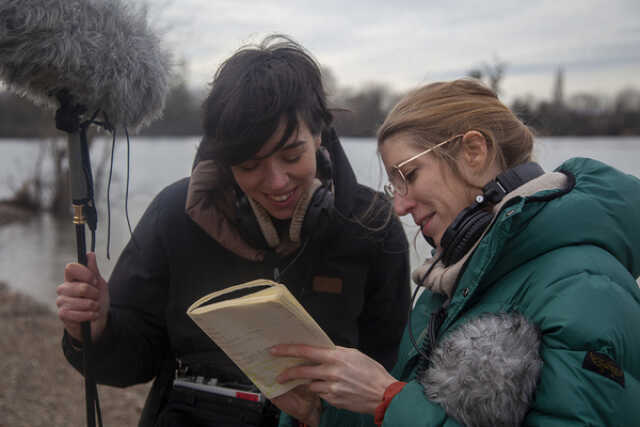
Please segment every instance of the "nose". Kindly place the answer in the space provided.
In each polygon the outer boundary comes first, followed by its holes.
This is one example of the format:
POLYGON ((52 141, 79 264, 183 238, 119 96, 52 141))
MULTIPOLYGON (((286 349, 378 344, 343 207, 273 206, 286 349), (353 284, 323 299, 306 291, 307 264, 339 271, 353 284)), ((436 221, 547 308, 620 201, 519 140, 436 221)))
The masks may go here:
POLYGON ((267 159, 267 164, 265 169, 264 182, 264 186, 270 191, 276 191, 281 190, 287 187, 289 181, 289 177, 287 172, 285 168, 277 162, 271 160, 273 159, 267 159))
POLYGON ((403 196, 399 194, 395 194, 393 200, 393 206, 395 213, 399 216, 403 216, 409 214, 415 205, 415 203, 412 199, 408 197, 408 195, 403 196))

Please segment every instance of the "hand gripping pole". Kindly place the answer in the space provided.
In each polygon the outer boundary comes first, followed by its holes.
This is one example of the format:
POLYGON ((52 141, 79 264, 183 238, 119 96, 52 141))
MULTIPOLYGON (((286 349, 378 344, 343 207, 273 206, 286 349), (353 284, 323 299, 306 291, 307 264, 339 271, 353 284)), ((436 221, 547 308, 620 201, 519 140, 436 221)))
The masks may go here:
MULTIPOLYGON (((58 129, 65 131, 68 135, 69 170, 74 223, 76 235, 77 257, 79 264, 87 265, 85 230, 87 223, 92 233, 92 250, 95 242, 95 231, 97 223, 97 217, 93 193, 93 180, 91 170, 87 137, 88 123, 84 124, 80 123, 80 115, 85 112, 85 108, 74 103, 67 91, 61 91, 57 96, 61 106, 56 113, 56 125, 58 129)), ((102 427, 102 422, 96 383, 92 363, 92 343, 90 321, 82 323, 83 349, 83 372, 85 380, 85 389, 87 421, 88 427, 96 427, 96 413, 99 425, 102 427)))

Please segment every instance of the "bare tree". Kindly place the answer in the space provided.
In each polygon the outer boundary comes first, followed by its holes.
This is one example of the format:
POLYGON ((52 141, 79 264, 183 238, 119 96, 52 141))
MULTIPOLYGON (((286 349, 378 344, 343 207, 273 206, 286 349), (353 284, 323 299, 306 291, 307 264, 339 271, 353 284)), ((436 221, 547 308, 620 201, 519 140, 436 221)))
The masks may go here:
POLYGON ((479 67, 473 68, 467 72, 467 76, 480 80, 486 83, 497 95, 501 95, 501 84, 508 65, 507 61, 502 61, 496 56, 494 56, 493 62, 489 63, 485 62, 479 67))

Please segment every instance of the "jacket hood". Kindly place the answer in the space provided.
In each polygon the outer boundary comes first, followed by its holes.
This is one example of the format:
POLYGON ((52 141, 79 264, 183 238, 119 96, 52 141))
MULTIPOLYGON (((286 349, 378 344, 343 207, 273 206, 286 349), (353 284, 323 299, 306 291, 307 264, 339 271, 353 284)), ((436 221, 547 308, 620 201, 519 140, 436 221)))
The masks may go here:
POLYGON ((474 281, 481 282, 481 287, 490 286, 494 281, 523 264, 543 254, 565 247, 584 245, 592 245, 602 248, 612 255, 636 278, 640 273, 640 246, 636 244, 640 239, 640 217, 634 213, 640 203, 640 180, 595 160, 576 158, 563 163, 554 173, 548 173, 523 185, 507 195, 503 201, 494 207, 495 215, 490 226, 464 257, 455 264, 445 267, 437 255, 427 261, 413 272, 413 278, 416 283, 438 293, 451 297, 456 290, 459 277, 469 266, 474 272, 474 281), (480 257, 473 255, 480 246, 484 248, 480 257), (486 273, 488 277, 480 277, 486 273))
POLYGON ((573 183, 568 192, 556 191, 545 191, 518 200, 514 200, 502 210, 503 216, 510 208, 521 215, 513 215, 513 221, 510 225, 509 235, 502 239, 505 245, 501 252, 498 269, 507 271, 516 266, 509 265, 509 260, 521 263, 547 252, 564 247, 588 244, 597 246, 612 254, 636 279, 640 274, 640 217, 636 212, 640 205, 640 180, 603 163, 595 160, 583 158, 573 158, 560 165, 556 170, 567 175, 573 183))
MULTIPOLYGON (((214 161, 210 160, 199 161, 195 166, 189 181, 188 193, 185 209, 187 215, 207 233, 225 248, 240 256, 257 262, 264 258, 264 250, 253 247, 242 238, 235 223, 235 194, 231 188, 226 191, 221 201, 215 202, 214 194, 220 190, 224 172, 214 161)), ((335 207, 343 216, 351 216, 354 209, 354 198, 350 196, 355 194, 357 183, 356 177, 337 136, 332 128, 322 133, 322 144, 326 149, 332 162, 332 177, 334 185, 334 201, 335 207)))

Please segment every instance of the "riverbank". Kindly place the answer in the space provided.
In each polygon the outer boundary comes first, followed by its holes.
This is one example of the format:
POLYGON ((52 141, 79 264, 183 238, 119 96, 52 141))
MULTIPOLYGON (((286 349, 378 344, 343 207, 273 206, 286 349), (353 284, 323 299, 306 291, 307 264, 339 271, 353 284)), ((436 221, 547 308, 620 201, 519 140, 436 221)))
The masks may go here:
MULTIPOLYGON (((10 289, 6 283, 0 283, 0 373, 0 427, 54 427, 86 425, 83 377, 66 362, 61 350, 60 343, 62 326, 54 312, 30 298, 10 289)), ((136 426, 150 385, 146 384, 124 389, 98 386, 104 426, 136 426)))

